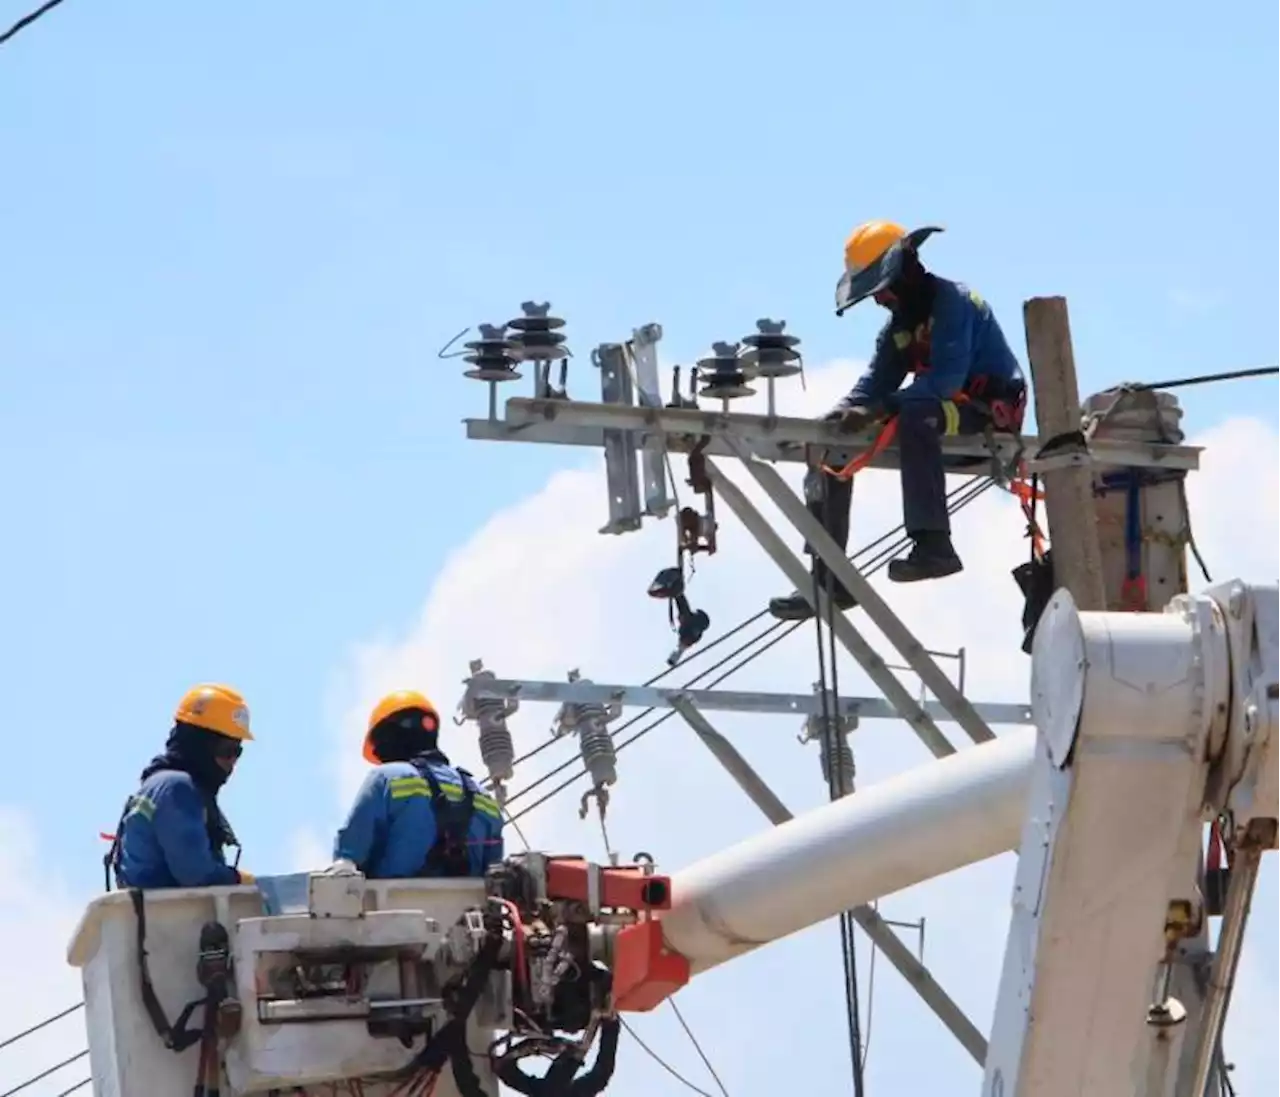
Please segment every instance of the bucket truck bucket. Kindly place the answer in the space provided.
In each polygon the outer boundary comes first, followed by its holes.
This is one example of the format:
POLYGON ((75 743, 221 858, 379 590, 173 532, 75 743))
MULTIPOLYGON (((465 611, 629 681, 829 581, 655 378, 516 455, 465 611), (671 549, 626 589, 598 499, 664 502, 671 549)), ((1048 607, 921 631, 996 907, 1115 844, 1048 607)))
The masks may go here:
MULTIPOLYGON (((357 1078, 366 1097, 389 1094, 400 1082, 388 1080, 447 1019, 441 1001, 443 984, 464 966, 478 931, 474 911, 484 903, 484 880, 366 880, 363 876, 302 875, 259 879, 255 886, 108 893, 90 902, 71 943, 67 959, 82 971, 96 1097, 142 1097, 146 1094, 191 1092, 201 1068, 201 1037, 210 1011, 224 1060, 227 1097, 326 1085, 357 1078), (216 986, 215 1007, 205 1009, 216 986)), ((491 973, 468 1020, 468 1047, 482 1051, 493 1041, 493 1029, 510 1025, 507 973, 491 973)), ((485 1055, 471 1057, 486 1093, 498 1092, 485 1055)), ((434 1088, 436 1097, 451 1097, 458 1091, 447 1065, 434 1088)))

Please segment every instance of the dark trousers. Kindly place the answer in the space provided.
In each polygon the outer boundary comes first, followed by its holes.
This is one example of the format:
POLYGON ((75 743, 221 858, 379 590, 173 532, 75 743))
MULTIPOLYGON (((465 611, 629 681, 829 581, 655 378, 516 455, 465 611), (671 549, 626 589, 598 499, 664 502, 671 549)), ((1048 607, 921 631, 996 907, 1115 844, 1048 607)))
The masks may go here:
MULTIPOLYGON (((944 404, 935 400, 902 400, 898 416, 897 437, 905 530, 909 536, 932 532, 950 534, 950 524, 946 498, 945 468, 940 438, 947 435, 968 435, 982 433, 989 421, 989 415, 970 404, 944 404)), ((804 491, 807 509, 847 553, 853 480, 843 481, 812 467, 805 476, 804 491)), ((805 551, 817 556, 807 544, 805 551)))

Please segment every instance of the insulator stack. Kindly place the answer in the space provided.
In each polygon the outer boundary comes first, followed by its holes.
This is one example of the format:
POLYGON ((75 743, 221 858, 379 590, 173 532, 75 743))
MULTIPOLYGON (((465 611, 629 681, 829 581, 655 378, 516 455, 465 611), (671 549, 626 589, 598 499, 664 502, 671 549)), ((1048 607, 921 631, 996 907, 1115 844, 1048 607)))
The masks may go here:
POLYGON ((515 349, 517 360, 535 362, 548 362, 569 357, 571 352, 565 343, 566 336, 561 330, 566 323, 563 319, 550 315, 550 304, 528 301, 521 304, 523 315, 510 321, 507 326, 513 333, 509 338, 515 349))
POLYGON ((473 660, 470 664, 471 677, 468 681, 468 690, 459 706, 459 714, 462 720, 475 720, 478 726, 481 757, 500 801, 505 800, 505 783, 514 777, 515 752, 513 737, 507 723, 508 718, 519 710, 519 701, 514 698, 476 697, 474 687, 476 683, 495 680, 494 672, 483 669, 482 660, 473 660))
POLYGON ((823 778, 830 789, 834 773, 839 775, 839 795, 848 795, 854 791, 855 766, 853 752, 848 740, 848 733, 842 729, 832 736, 826 736, 820 739, 820 764, 823 778))
MULTIPOLYGON (((620 714, 621 704, 604 705, 597 702, 566 702, 561 708, 552 732, 558 737, 574 732, 578 735, 583 763, 595 787, 611 785, 617 782, 616 749, 608 724, 620 714)), ((576 670, 569 674, 568 681, 590 684, 589 680, 581 679, 576 670)))
POLYGON ((801 340, 797 337, 785 333, 786 322, 760 318, 756 323, 757 332, 746 336, 742 341, 749 349, 740 356, 748 377, 782 378, 792 376, 802 371, 801 356, 797 348, 801 340))
POLYGON ((702 385, 700 395, 727 400, 753 395, 756 391, 748 385, 743 360, 738 356, 739 345, 735 343, 715 342, 712 346, 712 356, 698 360, 697 364, 698 378, 702 385))
POLYGON ((600 714, 594 714, 580 721, 578 731, 583 763, 595 786, 612 785, 617 781, 616 750, 612 735, 607 726, 603 709, 600 714))
POLYGON ((518 380, 522 377, 516 368, 520 358, 521 348, 506 336, 506 327, 486 324, 479 324, 478 329, 480 338, 463 344, 470 353, 464 356, 464 360, 472 366, 463 375, 471 379, 494 383, 518 380))

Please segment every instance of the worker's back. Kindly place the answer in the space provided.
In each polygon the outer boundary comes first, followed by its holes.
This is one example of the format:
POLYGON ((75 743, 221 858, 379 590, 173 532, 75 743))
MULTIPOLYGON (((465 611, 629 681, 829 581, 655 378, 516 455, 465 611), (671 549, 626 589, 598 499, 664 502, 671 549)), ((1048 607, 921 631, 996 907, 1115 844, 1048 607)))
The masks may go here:
POLYGON ((1019 363, 988 303, 963 283, 933 276, 936 286, 933 307, 934 328, 946 321, 947 330, 971 331, 969 377, 984 376, 996 382, 1022 382, 1023 376, 1019 363))
POLYGON ((501 812, 498 803, 482 791, 469 773, 450 764, 443 754, 433 752, 409 762, 391 762, 376 766, 367 777, 345 826, 338 832, 334 857, 351 859, 368 878, 389 878, 457 876, 483 876, 489 865, 503 859, 501 812))

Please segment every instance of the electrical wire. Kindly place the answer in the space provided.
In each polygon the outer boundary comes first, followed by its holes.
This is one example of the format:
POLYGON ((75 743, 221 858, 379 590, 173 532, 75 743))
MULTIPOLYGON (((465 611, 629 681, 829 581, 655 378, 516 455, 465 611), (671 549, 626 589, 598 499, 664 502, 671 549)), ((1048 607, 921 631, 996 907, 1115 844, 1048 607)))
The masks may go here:
POLYGON ((89 1054, 87 1048, 80 1052, 28 1079, 17 1086, 4 1092, 0 1097, 11 1097, 68 1065, 79 1060, 89 1054))
POLYGON ((723 1097, 729 1097, 727 1089, 717 1072, 711 1063, 679 1008, 675 998, 671 997, 667 1000, 677 1019, 709 1073, 715 1082, 723 1097))
MULTIPOLYGON (((814 618, 817 649, 818 690, 821 701, 822 734, 821 749, 826 756, 829 800, 839 800, 852 786, 853 774, 846 774, 838 714, 838 657, 834 627, 836 579, 830 567, 818 568, 813 568, 814 606, 820 607, 820 569, 825 580, 827 650, 824 651, 823 614, 815 612, 814 618)), ((864 1097, 863 1057, 860 1024, 855 935, 852 913, 846 910, 839 915, 844 990, 854 1097, 864 1097)), ((822 483, 823 526, 829 528, 831 516, 830 480, 824 476, 822 483)))
MULTIPOLYGON (((869 956, 868 967, 866 997, 866 1023, 861 1033, 862 1039, 862 1068, 864 1075, 868 1061, 874 1014, 874 999, 876 960, 878 949, 871 947, 869 956)), ((872 909, 878 911, 878 901, 872 903, 872 909)))
POLYGON ((4 45, 21 31, 30 26, 61 4, 64 0, 48 0, 44 4, 21 18, 2 33, 0 33, 0 45, 4 45))
MULTIPOLYGON (((740 653, 760 641, 768 639, 759 649, 748 654, 723 674, 706 683, 702 688, 714 688, 790 635, 805 622, 776 621, 736 649, 683 684, 681 688, 691 688, 740 653)), ((904 528, 900 526, 858 550, 850 559, 866 578, 881 570, 910 540, 903 535, 891 545, 883 544, 904 528), (868 548, 875 549, 883 545, 868 566, 859 562, 868 548)), ((996 484, 991 478, 975 476, 948 493, 948 511, 954 515, 996 484)), ((675 710, 668 710, 625 740, 617 743, 617 736, 657 710, 651 706, 612 730, 619 753, 676 715, 675 710)), ((589 773, 584 766, 533 802, 512 815, 513 820, 521 818, 571 786, 589 773)), ((511 795, 507 801, 509 805, 565 771, 582 759, 579 753, 511 795)), ((753 615, 703 649, 703 653, 733 636, 768 614, 766 609, 753 615)), ((686 660, 653 676, 645 685, 650 685, 693 660, 686 660)))
POLYGON ((68 1088, 61 1091, 54 1097, 65 1097, 81 1089, 92 1082, 92 1077, 86 1077, 68 1088))
POLYGON ((67 1016, 84 1006, 84 1002, 82 1001, 49 1017, 25 1030, 5 1039, 0 1045, 1 1050, 42 1029, 50 1024, 67 1016))
POLYGON ((1223 381, 1280 374, 1280 367, 1267 366, 1201 375, 1194 375, 1189 377, 1121 386, 1131 391, 1146 391, 1158 389, 1163 390, 1223 381))
POLYGON ((673 1068, 639 1036, 624 1018, 621 1022, 622 1027, 650 1058, 672 1077, 692 1092, 703 1097, 714 1097, 714 1095, 696 1085, 673 1068))

